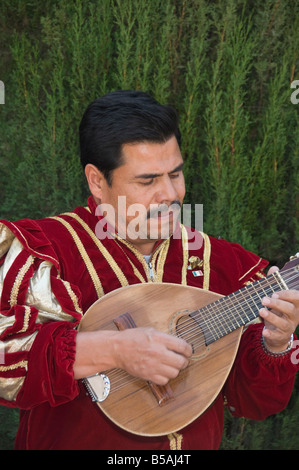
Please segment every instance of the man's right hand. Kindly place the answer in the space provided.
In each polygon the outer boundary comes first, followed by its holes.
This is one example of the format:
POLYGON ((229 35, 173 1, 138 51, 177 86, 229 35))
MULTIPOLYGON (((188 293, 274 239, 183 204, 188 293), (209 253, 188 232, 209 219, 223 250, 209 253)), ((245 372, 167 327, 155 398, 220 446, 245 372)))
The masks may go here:
POLYGON ((192 349, 190 345, 180 338, 159 332, 153 328, 136 328, 122 331, 123 335, 118 335, 114 343, 114 353, 115 361, 119 368, 126 370, 129 374, 152 382, 159 385, 164 385, 171 379, 176 378, 180 371, 188 366, 190 357, 192 353, 192 349))
POLYGON ((118 368, 126 370, 129 374, 160 385, 166 385, 170 379, 176 378, 180 371, 188 366, 189 360, 192 353, 192 349, 190 345, 180 338, 160 332, 152 328, 136 328, 120 331, 111 331, 79 332, 77 335, 76 356, 74 366, 74 371, 75 379, 80 379, 111 368, 118 368))

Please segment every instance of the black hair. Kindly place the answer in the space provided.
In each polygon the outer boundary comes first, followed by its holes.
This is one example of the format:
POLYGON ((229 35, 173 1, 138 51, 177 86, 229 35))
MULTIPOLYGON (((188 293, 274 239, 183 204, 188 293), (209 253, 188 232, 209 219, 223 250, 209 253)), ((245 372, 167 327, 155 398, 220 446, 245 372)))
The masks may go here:
POLYGON ((177 113, 173 107, 159 104, 153 97, 142 91, 120 90, 108 94, 90 103, 84 114, 79 127, 81 162, 83 169, 89 163, 95 165, 104 175, 107 181, 111 186, 112 178, 112 171, 123 164, 122 155, 122 145, 128 143, 149 142, 162 143, 167 141, 170 137, 175 136, 180 147, 180 134, 177 113))

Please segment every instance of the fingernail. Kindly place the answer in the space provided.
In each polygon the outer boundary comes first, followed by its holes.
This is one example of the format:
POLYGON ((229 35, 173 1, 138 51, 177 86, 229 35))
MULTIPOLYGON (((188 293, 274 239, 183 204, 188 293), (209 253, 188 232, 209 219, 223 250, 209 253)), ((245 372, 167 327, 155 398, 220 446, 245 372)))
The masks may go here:
POLYGON ((262 307, 259 312, 262 317, 267 317, 269 312, 267 309, 263 309, 262 307))

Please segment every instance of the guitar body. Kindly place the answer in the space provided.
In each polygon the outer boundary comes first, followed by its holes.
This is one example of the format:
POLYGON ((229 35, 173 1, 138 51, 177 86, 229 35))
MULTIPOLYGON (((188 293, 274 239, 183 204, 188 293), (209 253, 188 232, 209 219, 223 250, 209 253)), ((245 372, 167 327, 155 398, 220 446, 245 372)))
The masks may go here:
POLYGON ((83 317, 78 331, 118 330, 114 320, 122 314, 130 314, 137 327, 153 327, 163 332, 179 335, 194 345, 194 352, 189 365, 177 378, 168 382, 173 396, 161 405, 147 382, 132 377, 124 371, 116 369, 103 372, 109 377, 111 386, 109 396, 102 402, 97 404, 109 419, 124 430, 138 435, 149 436, 165 435, 179 430, 188 425, 203 413, 214 401, 224 384, 234 361, 242 332, 242 326, 206 347, 204 333, 201 328, 189 314, 194 311, 219 299, 220 295, 193 287, 166 283, 139 284, 115 290, 93 304, 83 317), (189 333, 192 329, 192 339, 189 333))

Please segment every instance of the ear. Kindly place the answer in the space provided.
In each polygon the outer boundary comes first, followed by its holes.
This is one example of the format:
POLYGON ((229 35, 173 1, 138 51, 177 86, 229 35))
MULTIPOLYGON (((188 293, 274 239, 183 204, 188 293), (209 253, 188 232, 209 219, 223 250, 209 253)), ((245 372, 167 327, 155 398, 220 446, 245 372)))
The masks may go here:
POLYGON ((103 173, 95 166, 91 164, 87 164, 85 168, 85 173, 91 194, 93 195, 95 199, 100 201, 102 199, 103 193, 103 187, 105 183, 105 179, 103 173))

